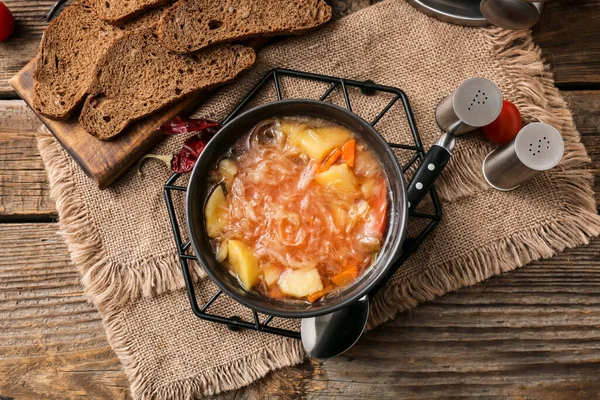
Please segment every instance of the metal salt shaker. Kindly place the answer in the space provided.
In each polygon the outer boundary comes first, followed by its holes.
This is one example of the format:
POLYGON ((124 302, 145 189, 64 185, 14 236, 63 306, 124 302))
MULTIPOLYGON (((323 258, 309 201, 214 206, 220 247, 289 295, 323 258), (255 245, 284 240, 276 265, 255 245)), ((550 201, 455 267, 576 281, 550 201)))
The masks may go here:
POLYGON ((483 165, 483 174, 488 184, 498 190, 507 191, 515 189, 523 182, 539 174, 556 166, 560 161, 564 153, 564 144, 561 134, 553 126, 540 122, 534 122, 523 127, 512 141, 492 151, 485 159, 483 165))

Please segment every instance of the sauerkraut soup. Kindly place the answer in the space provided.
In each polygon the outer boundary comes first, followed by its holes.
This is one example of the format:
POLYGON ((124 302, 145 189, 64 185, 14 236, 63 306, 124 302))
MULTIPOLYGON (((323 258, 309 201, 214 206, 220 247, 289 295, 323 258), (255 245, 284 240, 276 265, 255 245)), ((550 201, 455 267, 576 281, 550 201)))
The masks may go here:
POLYGON ((228 268, 246 290, 254 290, 270 298, 315 302, 353 283, 372 265, 380 249, 386 228, 387 198, 387 182, 382 168, 376 156, 360 138, 346 127, 321 119, 297 117, 262 120, 253 130, 241 138, 229 149, 211 172, 209 179, 213 187, 205 204, 205 225, 216 259, 228 268))

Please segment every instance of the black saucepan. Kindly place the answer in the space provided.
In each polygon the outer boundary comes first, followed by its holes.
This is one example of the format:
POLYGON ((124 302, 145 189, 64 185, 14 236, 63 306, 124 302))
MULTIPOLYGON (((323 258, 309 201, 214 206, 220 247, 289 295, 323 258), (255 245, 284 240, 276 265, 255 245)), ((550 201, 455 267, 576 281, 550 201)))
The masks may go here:
POLYGON ((400 252, 406 229, 409 205, 414 207, 423 196, 429 186, 426 181, 433 181, 439 172, 426 169, 425 163, 415 176, 431 172, 430 176, 422 176, 422 182, 417 183, 414 178, 407 191, 398 161, 384 139, 369 123, 345 109, 325 102, 309 100, 284 100, 260 106, 243 113, 226 124, 210 141, 199 157, 191 175, 187 193, 186 206, 187 225, 192 246, 204 270, 220 289, 242 304, 261 313, 288 318, 301 318, 312 317, 329 313, 339 309, 357 300, 368 293, 386 278, 400 252), (320 301, 311 304, 301 301, 287 301, 270 299, 255 292, 245 290, 227 268, 216 260, 205 229, 204 210, 209 193, 212 188, 208 179, 209 173, 223 156, 225 151, 233 145, 237 139, 246 134, 260 121, 268 118, 284 116, 307 116, 331 120, 345 126, 360 136, 378 156, 388 181, 388 198, 387 229, 381 250, 374 264, 359 278, 351 285, 342 290, 338 295, 327 297, 320 301))

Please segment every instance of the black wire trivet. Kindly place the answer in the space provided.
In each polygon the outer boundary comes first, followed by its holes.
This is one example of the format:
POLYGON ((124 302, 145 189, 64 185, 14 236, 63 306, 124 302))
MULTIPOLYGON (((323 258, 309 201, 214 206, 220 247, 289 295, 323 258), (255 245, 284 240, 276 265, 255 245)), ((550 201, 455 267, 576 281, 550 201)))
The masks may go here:
MULTIPOLYGON (((348 87, 354 87, 360 89, 363 95, 371 96, 380 91, 394 96, 371 123, 374 127, 399 99, 404 109, 412 135, 413 143, 406 144, 388 143, 393 149, 401 149, 408 150, 414 153, 410 160, 401 167, 404 174, 417 162, 423 161, 424 152, 410 105, 407 97, 403 91, 393 87, 378 85, 370 81, 363 82, 285 69, 274 69, 267 74, 222 122, 223 125, 238 115, 249 102, 255 98, 258 92, 269 84, 274 85, 278 101, 283 100, 280 77, 286 76, 321 82, 329 83, 328 87, 319 100, 324 102, 334 90, 341 88, 346 108, 352 111, 348 87)), ((188 187, 175 185, 177 181, 182 175, 178 173, 174 173, 167 181, 164 187, 164 193, 174 237, 191 307, 195 315, 204 320, 225 324, 232 330, 243 329, 250 329, 295 338, 300 338, 300 332, 269 326, 275 316, 267 316, 262 322, 259 315, 255 310, 251 310, 254 321, 247 321, 237 316, 226 316, 210 313, 209 309, 219 297, 224 293, 219 289, 207 302, 200 306, 197 301, 192 276, 188 264, 188 260, 197 260, 196 256, 187 253, 191 246, 189 241, 184 243, 172 198, 172 191, 186 192, 188 187)), ((419 233, 405 239, 402 252, 396 262, 397 268, 391 270, 383 283, 387 281, 418 247, 437 225, 442 217, 442 208, 435 187, 433 185, 429 192, 433 205, 433 213, 427 213, 410 211, 409 217, 424 219, 429 221, 419 233)), ((373 291, 379 290, 378 286, 373 291)))

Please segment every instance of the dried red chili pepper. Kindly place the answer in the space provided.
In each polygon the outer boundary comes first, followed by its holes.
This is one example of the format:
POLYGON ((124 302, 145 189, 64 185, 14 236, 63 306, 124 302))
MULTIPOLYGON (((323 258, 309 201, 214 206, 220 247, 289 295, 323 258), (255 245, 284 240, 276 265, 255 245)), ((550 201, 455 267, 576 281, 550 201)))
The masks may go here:
MULTIPOLYGON (((186 173, 192 170, 199 156, 209 139, 206 139, 197 134, 187 139, 178 153, 174 155, 164 155, 146 154, 138 161, 137 168, 138 175, 142 175, 141 168, 146 159, 151 158, 160 160, 166 163, 169 168, 178 173, 186 173)), ((205 132, 203 136, 207 133, 205 132)))
POLYGON ((193 132, 204 131, 211 128, 220 128, 220 124, 214 121, 206 119, 200 119, 182 118, 176 115, 172 120, 161 126, 160 126, 159 130, 164 133, 169 135, 176 134, 193 132))
POLYGON ((149 158, 159 159, 167 164, 174 172, 181 173, 186 173, 192 170, 201 152, 204 148, 209 140, 218 132, 221 127, 220 123, 204 119, 193 119, 176 117, 167 124, 162 125, 159 129, 166 134, 174 134, 192 132, 200 132, 195 135, 188 138, 184 143, 180 151, 174 155, 164 155, 146 154, 138 161, 137 168, 138 174, 142 175, 141 168, 145 160, 149 158))
POLYGON ((176 154, 174 156, 171 162, 171 168, 174 172, 183 173, 190 172, 193 168, 201 152, 206 147, 206 142, 198 135, 194 135, 186 140, 183 145, 181 150, 176 154))

